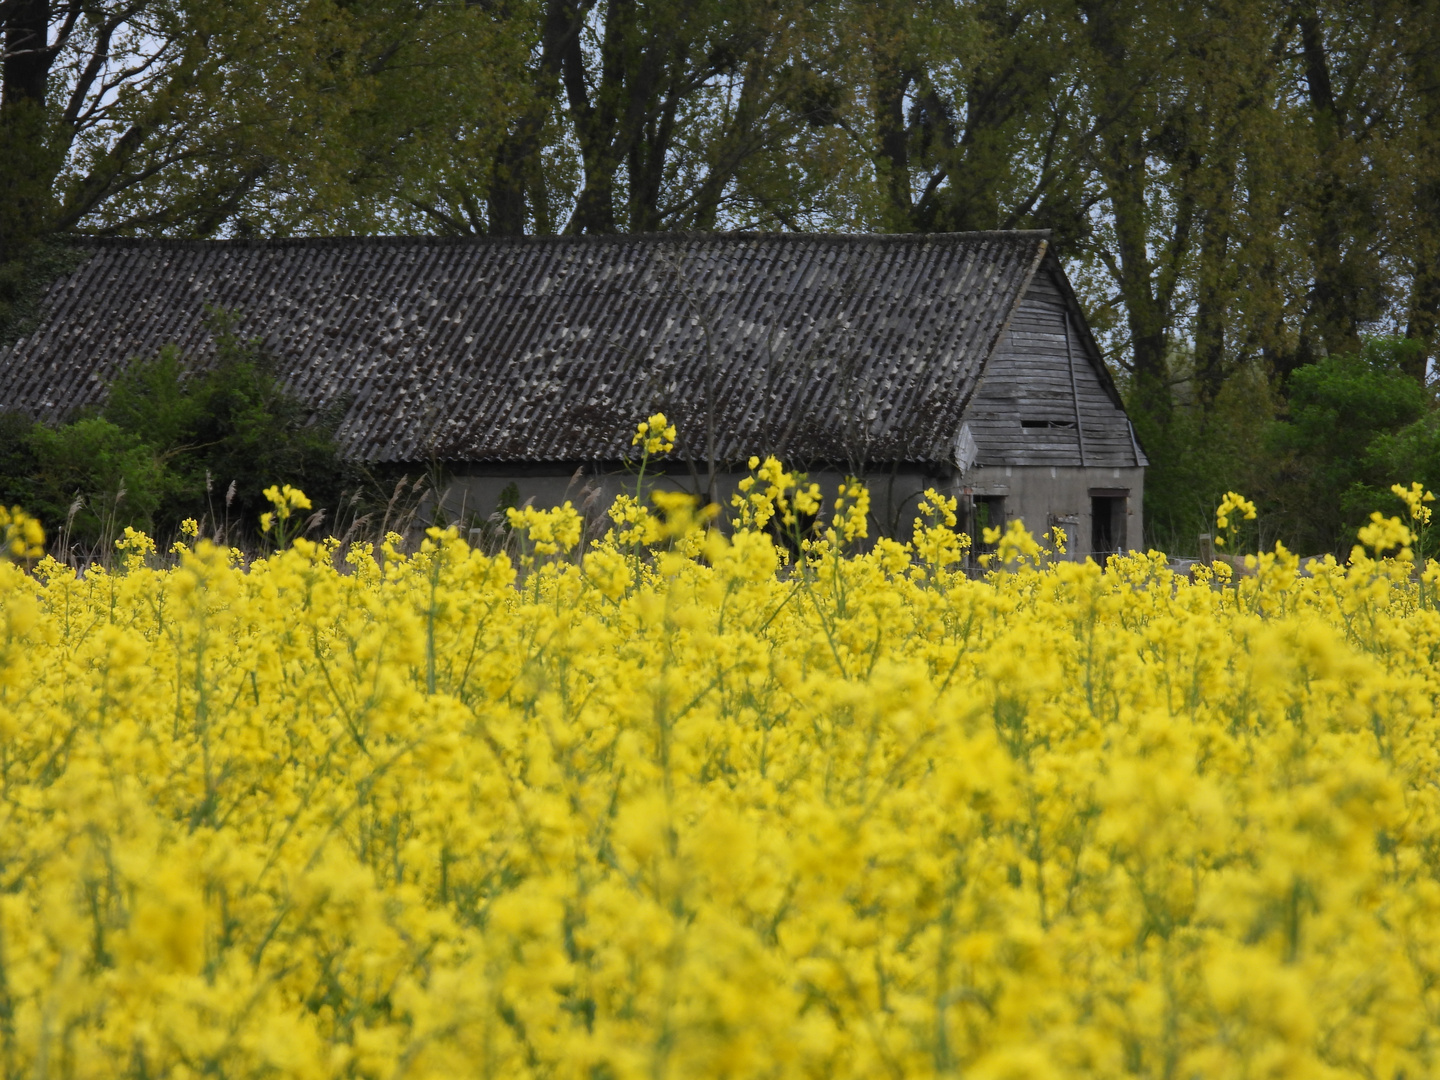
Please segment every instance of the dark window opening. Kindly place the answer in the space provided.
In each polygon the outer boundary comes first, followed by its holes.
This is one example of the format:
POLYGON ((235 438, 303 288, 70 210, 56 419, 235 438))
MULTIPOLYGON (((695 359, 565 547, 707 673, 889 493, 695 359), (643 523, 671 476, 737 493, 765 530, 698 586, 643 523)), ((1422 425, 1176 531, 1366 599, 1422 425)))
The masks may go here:
POLYGON ((1102 566, 1106 565, 1110 556, 1126 549, 1126 534, 1127 498, 1122 495, 1092 496, 1091 531, 1091 556, 1102 566))
POLYGON ((1022 428, 1031 429, 1044 429, 1048 428, 1075 429, 1075 422, 1063 420, 1022 420, 1021 423, 1022 428))

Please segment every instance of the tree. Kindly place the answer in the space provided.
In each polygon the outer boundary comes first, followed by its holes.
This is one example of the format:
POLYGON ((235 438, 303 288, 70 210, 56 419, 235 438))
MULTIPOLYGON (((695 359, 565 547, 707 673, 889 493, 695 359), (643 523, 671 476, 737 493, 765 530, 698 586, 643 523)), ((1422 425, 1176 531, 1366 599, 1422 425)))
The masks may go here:
POLYGON ((258 343, 236 337, 231 315, 214 311, 210 320, 216 343, 214 366, 194 371, 175 346, 167 346, 155 357, 133 360, 112 385, 100 415, 108 423, 147 446, 165 470, 162 496, 154 509, 158 520, 171 526, 186 515, 198 517, 207 510, 209 489, 235 487, 230 509, 237 521, 253 522, 267 507, 262 491, 274 483, 291 483, 304 489, 317 507, 335 511, 348 476, 333 442, 339 414, 315 415, 284 388, 275 373, 273 360, 258 343))
POLYGON ((1086 130, 1075 105, 1074 54, 1067 41, 1071 14, 1066 5, 1048 0, 976 0, 950 5, 887 0, 855 0, 846 7, 847 42, 837 54, 850 57, 854 73, 843 80, 861 86, 863 96, 845 123, 861 154, 872 163, 877 224, 890 231, 963 231, 1043 225, 1058 228, 1063 236, 1073 235, 1080 222, 1079 162, 1086 130))
POLYGON ((1286 457, 1284 483, 1271 501, 1291 542, 1317 549, 1347 550, 1355 530, 1371 512, 1388 504, 1388 485, 1420 479, 1426 453, 1433 455, 1434 397, 1407 373, 1412 354, 1420 347, 1418 342, 1401 338, 1368 339, 1357 353, 1333 355, 1295 369, 1290 378, 1290 418, 1276 428, 1273 449, 1286 457), (1406 451, 1419 451, 1418 460, 1406 460, 1406 451))
POLYGON ((765 3, 748 0, 546 0, 525 32, 530 48, 525 106, 513 113, 492 157, 419 183, 402 197, 415 212, 414 227, 459 235, 516 235, 526 232, 606 233, 715 228, 722 224, 791 228, 800 224, 831 180, 840 85, 815 67, 830 45, 825 4, 765 3))
POLYGON ((1404 148, 1403 159, 1413 164, 1407 183, 1394 186, 1408 196, 1395 213, 1403 271, 1412 283, 1406 313, 1406 336, 1423 343, 1411 360, 1408 374, 1424 382, 1428 361, 1435 357, 1440 337, 1440 5, 1433 0, 1409 0, 1403 15, 1405 31, 1401 36, 1407 89, 1397 125, 1404 148))
POLYGON ((305 3, 264 0, 0 0, 4 34, 0 119, 0 262, 14 259, 29 240, 72 232, 199 236, 371 230, 387 226, 395 185, 435 167, 437 157, 488 152, 517 96, 514 79, 524 51, 502 14, 458 0, 321 0, 305 3))

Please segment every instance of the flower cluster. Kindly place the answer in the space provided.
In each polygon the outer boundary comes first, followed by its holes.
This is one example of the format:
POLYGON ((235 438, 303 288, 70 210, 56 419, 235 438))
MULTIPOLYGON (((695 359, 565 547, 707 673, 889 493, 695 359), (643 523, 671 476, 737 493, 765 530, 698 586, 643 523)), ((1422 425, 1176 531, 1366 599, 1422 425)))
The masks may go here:
POLYGON ((0 1057, 7 1075, 56 1077, 671 1078, 1426 1076, 1439 1073, 1440 899, 1440 619, 1402 562, 1310 565, 1277 546, 1227 589, 1172 573, 1161 555, 1112 556, 1108 564, 1045 561, 1018 522, 993 538, 1011 570, 971 581, 932 529, 953 529, 951 498, 927 493, 916 544, 884 539, 862 553, 805 547, 788 567, 768 523, 799 504, 800 480, 766 464, 726 531, 677 499, 662 500, 650 551, 612 535, 585 546, 574 510, 514 512, 535 560, 525 571, 436 527, 416 550, 299 540, 247 568, 202 538, 163 568, 144 558, 116 572, 0 562, 0 1057))
POLYGON ((914 519, 912 546, 919 561, 933 572, 948 570, 961 561, 970 546, 970 536, 956 531, 958 501, 956 497, 948 497, 927 488, 917 506, 920 516, 914 519))
POLYGON ((1396 516, 1387 517, 1377 511, 1371 513, 1369 523, 1358 530, 1358 538, 1363 546, 1371 549, 1377 555, 1398 549, 1400 558, 1406 560, 1412 558, 1410 546, 1414 538, 1412 531, 1396 516))
POLYGON ((511 527, 526 537, 535 554, 540 555, 564 554, 574 549, 580 541, 583 531, 583 519, 568 499, 559 507, 551 509, 539 509, 532 506, 506 508, 507 519, 511 527))
POLYGON ((1418 482, 1414 482, 1408 488, 1400 484, 1393 484, 1390 490, 1405 503, 1412 522, 1417 528, 1422 528, 1430 523, 1433 513, 1428 504, 1435 502, 1435 495, 1418 482))
POLYGON ((618 495, 606 513, 619 529, 611 529, 608 539, 623 546, 646 545, 658 542, 662 534, 662 524, 644 503, 634 496, 622 493, 618 495))
POLYGON ((840 541, 851 542, 868 537, 869 526, 870 500, 868 487, 855 477, 847 477, 833 505, 836 512, 834 527, 837 531, 830 539, 833 544, 840 541))
POLYGON ((1242 521, 1256 520, 1257 512, 1254 503, 1236 492, 1230 491, 1224 496, 1215 513, 1217 529, 1227 536, 1216 536, 1215 545, 1224 547, 1228 540, 1231 547, 1235 546, 1235 538, 1239 530, 1239 521, 1232 523, 1231 518, 1234 514, 1242 521))
POLYGON ((149 535, 130 526, 126 526, 123 533, 115 542, 115 546, 122 558, 122 563, 125 568, 132 571, 144 565, 148 557, 155 554, 157 549, 155 542, 149 535))
POLYGON ((274 511, 262 514, 260 519, 262 532, 269 533, 274 526, 277 520, 282 523, 287 522, 295 510, 312 510, 311 500, 301 490, 286 484, 282 486, 273 485, 263 491, 264 497, 275 507, 274 511))
POLYGON ((656 413, 639 424, 631 444, 641 446, 645 455, 650 456, 671 452, 674 448, 677 432, 676 427, 668 421, 664 413, 656 413))
POLYGON ((7 508, 0 504, 0 559, 6 558, 19 560, 38 559, 43 553, 45 538, 43 528, 38 520, 18 507, 7 508))
POLYGON ((742 478, 737 485, 738 491, 731 499, 731 505, 737 512, 736 523, 742 527, 764 529, 773 521, 790 531, 799 526, 801 517, 815 516, 824 504, 818 483, 808 481, 804 474, 787 471, 778 459, 768 455, 764 460, 752 456, 747 464, 753 475, 742 478))

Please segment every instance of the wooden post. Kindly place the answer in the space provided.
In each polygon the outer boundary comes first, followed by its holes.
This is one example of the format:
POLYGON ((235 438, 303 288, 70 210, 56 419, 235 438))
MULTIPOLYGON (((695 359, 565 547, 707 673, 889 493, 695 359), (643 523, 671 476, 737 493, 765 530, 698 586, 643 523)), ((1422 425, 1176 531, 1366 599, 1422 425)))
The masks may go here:
POLYGON ((1078 445, 1082 468, 1088 466, 1083 428, 1083 418, 1080 406, 1073 353, 1071 342, 1070 319, 1069 312, 1067 307, 1064 314, 1064 327, 1068 365, 1071 385, 1078 445))
POLYGON ((1212 566, 1214 561, 1214 549, 1211 533, 1198 533, 1199 549, 1199 560, 1203 565, 1212 566))

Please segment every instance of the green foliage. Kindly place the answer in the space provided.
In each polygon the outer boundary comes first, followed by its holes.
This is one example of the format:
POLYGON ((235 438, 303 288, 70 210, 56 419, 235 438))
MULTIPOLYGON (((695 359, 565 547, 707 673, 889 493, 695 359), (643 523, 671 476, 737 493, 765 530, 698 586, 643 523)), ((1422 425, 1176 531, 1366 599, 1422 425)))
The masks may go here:
POLYGON ((138 436, 101 417, 90 417, 56 428, 36 424, 28 439, 36 464, 33 483, 32 510, 53 534, 67 521, 69 537, 92 544, 106 544, 127 525, 150 531, 155 527, 155 517, 171 481, 154 448, 138 436))
POLYGON ((268 506, 260 492, 273 483, 289 483, 306 490, 317 507, 333 507, 346 477, 333 445, 336 415, 315 416, 278 381, 272 361, 258 342, 237 339, 230 318, 216 313, 211 320, 216 333, 216 364, 210 369, 187 376, 179 350, 169 346, 152 359, 135 361, 116 379, 103 411, 104 417, 150 444, 165 461, 171 482, 160 515, 162 522, 176 522, 186 516, 200 517, 209 507, 216 486, 224 493, 233 482, 236 491, 229 507, 232 518, 251 522, 268 506))
POLYGON ((11 248, 36 238, 88 231, 205 236, 224 231, 380 231, 394 227, 394 194, 410 177, 463 168, 465 159, 482 159, 499 138, 520 86, 520 70, 529 51, 525 30, 510 13, 491 5, 373 0, 289 4, 268 0, 89 0, 84 4, 0 4, 15 11, 10 33, 43 43, 23 51, 29 78, 22 87, 7 65, 0 127, 0 259, 15 257, 11 248))
POLYGON ((1194 554, 1197 533, 1213 531, 1213 510, 1227 490, 1246 492, 1259 503, 1262 547, 1279 540, 1299 553, 1349 552, 1357 530, 1375 509, 1393 515, 1399 508, 1389 486, 1419 481, 1440 492, 1440 416, 1434 393, 1411 374, 1418 343, 1403 338, 1371 338, 1357 352, 1328 356, 1294 370, 1287 381, 1288 398, 1283 398, 1258 364, 1234 371, 1208 408, 1195 399, 1192 374, 1183 357, 1173 364, 1184 377, 1177 383, 1177 405, 1164 427, 1136 409, 1136 429, 1152 462, 1146 478, 1145 504, 1147 543, 1173 554, 1194 554))
POLYGON ((1308 551, 1348 551, 1356 530, 1374 510, 1395 511, 1389 485, 1427 479, 1423 463, 1427 435, 1436 426, 1434 395, 1408 372, 1418 343, 1396 338, 1376 338, 1366 341, 1359 352, 1330 356, 1295 370, 1289 378, 1289 418, 1274 424, 1268 446, 1276 467, 1262 499, 1286 542, 1308 551))
POLYGON ((1226 491, 1259 492, 1268 480, 1266 437, 1275 416, 1278 400, 1268 377, 1257 364, 1238 370, 1207 410, 1188 393, 1181 393, 1170 415, 1170 422, 1162 427, 1147 413, 1132 408, 1137 436, 1151 462, 1146 476, 1144 502, 1147 543, 1173 554, 1195 554, 1198 534, 1214 531, 1213 511, 1226 491))
POLYGON ((85 545, 107 544, 127 525, 166 535, 185 517, 224 517, 242 529, 252 528, 267 505, 261 491, 272 484, 289 483, 306 490, 317 508, 334 508, 347 475, 333 446, 335 415, 315 416, 279 382, 270 359, 258 344, 236 338, 229 317, 216 312, 211 318, 216 337, 216 361, 208 370, 191 371, 179 349, 168 345, 154 357, 134 360, 115 381, 101 413, 53 428, 17 414, 0 414, 0 500, 23 505, 38 515, 55 536, 67 523, 66 538, 85 545))
POLYGON ((185 444, 189 433, 198 423, 200 403, 187 387, 182 386, 183 366, 180 350, 174 344, 166 344, 154 359, 135 359, 114 381, 103 410, 104 416, 119 427, 137 435, 158 448, 173 449, 185 444))
POLYGON ((1331 356, 1296 370, 1289 379, 1290 422, 1279 429, 1277 444, 1280 449, 1293 451, 1310 465, 1318 482, 1327 488, 1346 488, 1362 476, 1367 449, 1380 435, 1395 432, 1424 416, 1430 399, 1426 389, 1406 373, 1405 366, 1416 344, 1400 339, 1371 339, 1358 354, 1331 356))
POLYGON ((35 505, 35 483, 39 469, 31 438, 36 425, 28 416, 16 411, 0 412, 0 504, 7 506, 18 505, 33 509, 35 505))
MULTIPOLYGON (((1345 518, 1350 521, 1366 521, 1372 510, 1380 510, 1388 516, 1400 512, 1401 503, 1390 489, 1392 483, 1408 484, 1419 481, 1428 490, 1440 496, 1440 409, 1432 409, 1422 418, 1396 432, 1381 434, 1368 446, 1365 457, 1365 478, 1347 490, 1344 501, 1345 518)), ((1427 529, 1424 554, 1430 557, 1440 556, 1440 529, 1427 529)))
POLYGON ((87 251, 75 245, 53 240, 28 245, 13 258, 0 265, 0 347, 10 344, 28 333, 38 324, 43 299, 52 282, 73 272, 87 257, 87 251))
MULTIPOLYGON (((1382 433, 1366 448, 1365 469, 1367 476, 1393 478, 1392 482, 1421 482, 1430 490, 1440 494, 1440 410, 1431 409, 1424 417, 1394 433, 1382 433)), ((1383 489, 1387 498, 1389 494, 1387 483, 1383 489)))

